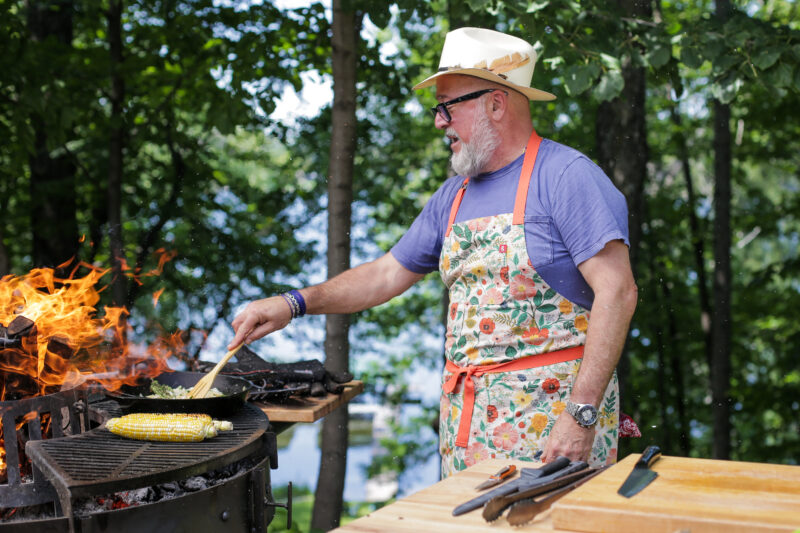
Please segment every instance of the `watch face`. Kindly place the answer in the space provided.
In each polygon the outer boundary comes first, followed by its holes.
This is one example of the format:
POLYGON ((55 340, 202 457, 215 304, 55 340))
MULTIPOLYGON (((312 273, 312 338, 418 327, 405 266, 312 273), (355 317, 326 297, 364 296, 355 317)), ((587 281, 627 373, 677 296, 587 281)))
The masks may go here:
POLYGON ((597 417, 597 413, 595 409, 590 405, 585 405, 580 407, 577 413, 577 417, 580 422, 584 425, 591 425, 595 423, 597 417))

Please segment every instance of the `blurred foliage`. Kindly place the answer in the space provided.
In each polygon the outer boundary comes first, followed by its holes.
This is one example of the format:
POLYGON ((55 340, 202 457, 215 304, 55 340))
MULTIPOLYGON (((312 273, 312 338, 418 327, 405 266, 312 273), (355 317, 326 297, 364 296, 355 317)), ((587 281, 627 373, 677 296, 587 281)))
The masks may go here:
MULTIPOLYGON (((434 101, 431 91, 412 92, 411 86, 435 70, 446 30, 468 24, 510 32, 535 42, 539 55, 533 85, 558 95, 557 101, 531 104, 538 133, 594 156, 597 104, 621 94, 621 65, 629 63, 647 68, 648 168, 644 232, 636 272, 641 297, 627 348, 632 362, 630 392, 622 407, 638 421, 644 437, 619 444, 621 457, 658 442, 668 455, 710 456, 710 398, 694 244, 704 246, 700 264, 708 281, 713 270, 713 143, 709 102, 716 97, 731 106, 734 143, 732 217, 734 283, 732 337, 733 460, 797 463, 800 452, 800 364, 800 325, 796 318, 800 300, 800 178, 800 27, 797 2, 735 3, 735 14, 723 26, 712 16, 713 2, 658 2, 651 21, 623 17, 616 2, 505 0, 354 2, 365 14, 358 69, 358 149, 354 182, 353 265, 389 250, 448 173, 447 148, 426 110, 434 101), (694 196, 689 198, 680 147, 686 146, 694 196), (697 218, 699 233, 692 236, 691 213, 697 218)), ((225 327, 242 303, 321 275, 319 243, 301 234, 324 208, 331 108, 282 122, 269 119, 285 90, 303 88, 308 72, 330 80, 329 24, 324 6, 315 2, 298 9, 279 9, 270 2, 171 1, 126 3, 124 15, 125 142, 124 231, 127 263, 153 270, 160 247, 178 253, 160 276, 143 278, 132 311, 138 335, 146 339, 158 329, 183 329, 195 355, 213 327, 225 327), (166 289, 154 308, 150 293, 166 289)), ((33 143, 32 117, 44 117, 53 156, 67 154, 75 164, 82 259, 108 266, 105 206, 109 129, 109 63, 103 2, 50 2, 55 10, 72 4, 73 46, 30 40, 25 1, 0 2, 0 213, 0 254, 17 275, 31 268, 29 164, 33 143)), ((435 428, 438 404, 420 397, 413 386, 419 369, 441 369, 441 281, 432 273, 405 295, 359 315, 351 333, 353 367, 376 401, 422 408, 418 417, 398 417, 372 472, 403 471, 436 452, 435 428)))

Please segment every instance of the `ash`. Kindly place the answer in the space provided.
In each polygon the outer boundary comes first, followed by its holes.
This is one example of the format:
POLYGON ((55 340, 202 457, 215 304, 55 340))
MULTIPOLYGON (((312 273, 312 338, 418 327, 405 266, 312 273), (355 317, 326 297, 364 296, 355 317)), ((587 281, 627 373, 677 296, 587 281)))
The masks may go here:
POLYGON ((178 498, 187 494, 211 488, 217 485, 223 484, 233 477, 255 467, 259 462, 255 459, 249 458, 208 473, 178 481, 173 481, 147 487, 88 498, 78 498, 73 505, 75 517, 86 517, 90 515, 133 506, 145 505, 178 498))
MULTIPOLYGON (((178 498, 184 495, 208 489, 226 482, 232 478, 253 468, 259 463, 257 458, 248 458, 223 468, 179 481, 173 481, 147 487, 84 498, 76 498, 73 502, 73 512, 76 517, 83 518, 93 515, 134 506, 145 505, 178 498)), ((0 524, 5 523, 39 520, 60 516, 55 512, 55 505, 51 503, 32 506, 0 509, 0 524)))

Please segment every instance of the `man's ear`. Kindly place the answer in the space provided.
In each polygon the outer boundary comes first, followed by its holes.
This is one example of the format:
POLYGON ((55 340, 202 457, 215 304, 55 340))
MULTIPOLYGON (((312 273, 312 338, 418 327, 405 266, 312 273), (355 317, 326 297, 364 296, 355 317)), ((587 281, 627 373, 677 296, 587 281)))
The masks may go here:
POLYGON ((500 118, 503 114, 508 108, 509 103, 507 94, 504 91, 498 90, 491 93, 490 104, 490 110, 493 114, 497 114, 495 118, 500 118))

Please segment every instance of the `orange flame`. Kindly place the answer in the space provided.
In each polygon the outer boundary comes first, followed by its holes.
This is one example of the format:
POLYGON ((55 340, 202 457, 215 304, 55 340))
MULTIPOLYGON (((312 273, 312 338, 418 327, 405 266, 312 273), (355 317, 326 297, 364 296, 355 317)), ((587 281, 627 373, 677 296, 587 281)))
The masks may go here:
POLYGON ((153 293, 152 297, 153 303, 153 308, 157 307, 158 302, 160 298, 160 297, 164 291, 164 288, 162 288, 153 293))
MULTIPOLYGON (((103 270, 81 263, 90 271, 83 277, 74 277, 76 268, 67 279, 56 277, 52 269, 43 268, 35 269, 20 277, 9 275, 0 279, 0 324, 8 327, 15 318, 23 317, 33 322, 35 326, 15 345, 2 347, 3 356, 0 360, 0 400, 5 400, 12 391, 17 398, 53 393, 60 388, 73 387, 85 379, 86 374, 105 376, 97 381, 112 391, 125 383, 134 383, 139 377, 155 375, 169 369, 166 361, 175 351, 183 348, 179 333, 158 341, 151 347, 135 346, 127 342, 127 309, 123 307, 104 307, 104 316, 98 316, 95 308, 100 298, 97 283, 110 270, 103 270)), ((159 262, 159 271, 167 260, 159 262)))

